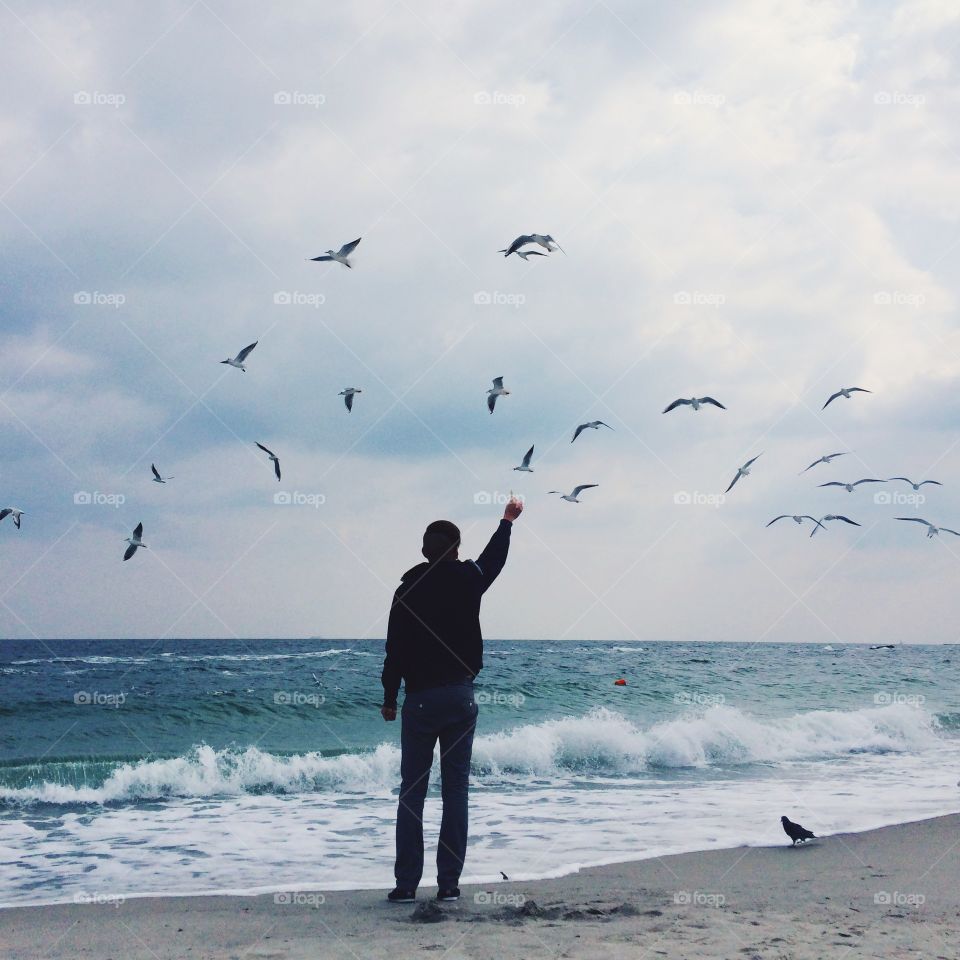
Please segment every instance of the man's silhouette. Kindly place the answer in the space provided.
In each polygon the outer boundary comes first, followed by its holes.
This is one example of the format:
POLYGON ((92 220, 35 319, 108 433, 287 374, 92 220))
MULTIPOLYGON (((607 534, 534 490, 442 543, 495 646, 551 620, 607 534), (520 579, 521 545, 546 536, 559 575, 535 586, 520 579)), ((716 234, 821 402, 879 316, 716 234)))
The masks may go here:
POLYGON ((424 856, 422 814, 436 742, 440 744, 443 813, 437 855, 438 900, 456 900, 466 850, 468 826, 468 788, 471 754, 478 710, 473 696, 473 680, 482 667, 483 644, 479 618, 481 599, 506 562, 512 524, 522 513, 522 503, 511 498, 496 532, 476 561, 459 561, 460 530, 450 521, 434 521, 424 532, 422 552, 426 560, 405 573, 393 599, 389 620, 382 680, 384 697, 381 713, 386 721, 396 720, 398 687, 404 681, 405 698, 401 714, 401 778, 396 831, 395 889, 387 896, 392 902, 407 903, 413 901, 422 876, 424 856))

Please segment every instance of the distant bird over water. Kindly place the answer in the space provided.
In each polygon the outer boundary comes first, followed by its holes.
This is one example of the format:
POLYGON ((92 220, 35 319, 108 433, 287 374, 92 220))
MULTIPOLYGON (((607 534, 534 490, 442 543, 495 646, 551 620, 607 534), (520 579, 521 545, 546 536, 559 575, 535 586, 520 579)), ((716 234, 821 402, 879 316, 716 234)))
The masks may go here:
POLYGON ((941 482, 933 480, 926 480, 916 483, 905 477, 892 477, 887 479, 887 483, 894 480, 900 480, 909 484, 914 491, 919 491, 922 486, 926 484, 938 485, 942 485, 941 482))
POLYGON ((355 240, 345 244, 337 251, 327 250, 325 254, 314 258, 310 258, 312 262, 334 261, 340 263, 346 267, 353 269, 348 259, 349 256, 361 241, 362 237, 355 240))
POLYGON ((548 494, 560 494, 563 500, 573 503, 579 503, 578 495, 584 490, 599 486, 597 484, 586 484, 582 485, 576 486, 570 494, 562 494, 561 491, 554 490, 548 491, 548 494))
POLYGON ((960 536, 960 533, 952 529, 943 527, 939 527, 923 519, 914 517, 908 518, 898 517, 894 519, 910 522, 917 522, 926 525, 928 529, 926 535, 928 539, 936 536, 941 532, 947 532, 955 535, 960 536))
POLYGON ((801 474, 822 463, 827 464, 831 463, 833 459, 846 454, 846 452, 841 452, 837 453, 829 454, 823 456, 816 460, 803 470, 801 474))
POLYGON ((831 515, 829 514, 822 517, 817 521, 815 526, 810 535, 811 538, 816 533, 818 529, 825 529, 824 524, 827 522, 838 520, 851 525, 861 526, 862 525, 843 515, 831 515))
POLYGON ((534 450, 534 446, 532 445, 524 456, 520 465, 513 468, 514 471, 529 472, 533 472, 530 464, 534 450))
POLYGON ((676 399, 665 408, 662 412, 665 414, 683 405, 689 405, 694 411, 698 411, 702 405, 706 404, 713 405, 721 409, 727 409, 723 404, 711 397, 707 396, 699 398, 694 397, 687 399, 676 399))
POLYGON ((816 839, 815 834, 800 825, 789 820, 786 816, 782 816, 781 821, 784 831, 792 841, 794 847, 798 842, 803 843, 810 839, 816 839))
POLYGON ((134 529, 131 537, 126 538, 125 542, 129 544, 124 553, 123 560, 127 561, 136 553, 137 549, 141 547, 147 550, 147 545, 142 542, 143 524, 141 521, 134 529))
POLYGON ((525 255, 520 253, 520 248, 532 243, 538 244, 549 252, 559 250, 565 253, 551 235, 531 234, 529 235, 522 235, 518 237, 511 243, 509 247, 499 251, 506 257, 514 253, 523 256, 524 260, 530 251, 525 251, 525 255))
POLYGON ((849 400, 853 392, 865 392, 870 393, 873 391, 858 387, 844 387, 831 395, 823 406, 822 410, 828 406, 836 399, 841 396, 849 400))
POLYGON ((271 451, 263 445, 256 441, 256 446, 268 455, 269 459, 273 462, 277 480, 281 480, 281 470, 278 457, 271 451))
POLYGON ((614 429, 604 422, 599 420, 595 420, 578 425, 572 438, 571 441, 572 444, 585 429, 598 429, 602 426, 612 430, 614 429))
POLYGON ((728 493, 741 478, 749 475, 751 466, 763 454, 761 453, 744 464, 743 466, 739 467, 736 474, 724 493, 728 493))
POLYGON ((347 411, 351 412, 355 395, 363 391, 357 388, 349 387, 343 390, 343 391, 337 395, 344 397, 344 401, 347 411))
POLYGON ((511 392, 503 387, 503 376, 499 376, 493 379, 493 388, 487 391, 488 394, 487 403, 488 408, 491 415, 494 411, 496 401, 499 396, 509 395, 511 392))
POLYGON ((171 476, 166 477, 162 477, 157 469, 155 464, 151 464, 151 468, 153 475, 153 482, 161 483, 165 483, 169 480, 175 479, 171 476))
POLYGON ((834 486, 844 488, 848 493, 852 493, 857 486, 867 483, 876 483, 887 482, 886 480, 874 478, 865 478, 852 483, 847 483, 835 481, 819 484, 818 487, 827 487, 834 486))
POLYGON ((219 362, 235 367, 246 373, 246 368, 243 363, 257 345, 258 341, 255 342, 242 349, 235 358, 223 360, 219 362))
POLYGON ((17 529, 19 530, 21 526, 21 518, 23 514, 23 511, 16 508, 7 507, 0 510, 0 521, 11 515, 12 521, 17 529))

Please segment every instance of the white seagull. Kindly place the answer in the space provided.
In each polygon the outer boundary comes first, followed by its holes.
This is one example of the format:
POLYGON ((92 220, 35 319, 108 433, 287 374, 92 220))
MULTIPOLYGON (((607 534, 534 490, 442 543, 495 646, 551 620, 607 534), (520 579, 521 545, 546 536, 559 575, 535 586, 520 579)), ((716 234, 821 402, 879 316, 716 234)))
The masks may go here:
POLYGON ((237 356, 231 359, 230 358, 219 362, 235 367, 246 373, 246 368, 244 365, 244 361, 257 345, 258 341, 247 346, 240 351, 237 356))
POLYGON ((819 528, 824 528, 824 523, 836 520, 839 520, 851 525, 861 526, 862 525, 843 515, 832 515, 828 514, 820 518, 820 520, 815 522, 816 525, 810 535, 811 537, 816 533, 819 528))
POLYGON ((667 413, 682 405, 690 405, 694 411, 698 411, 703 404, 710 404, 722 409, 727 409, 723 404, 711 397, 708 396, 699 398, 694 397, 687 399, 678 399, 669 404, 662 412, 667 413))
POLYGON ((829 404, 839 397, 850 398, 853 392, 865 392, 870 393, 873 391, 858 387, 845 387, 834 393, 827 400, 822 409, 826 409, 829 404))
POLYGON ((561 499, 573 503, 579 503, 578 495, 584 490, 598 486, 598 484, 584 484, 576 486, 570 494, 563 494, 559 491, 555 490, 548 491, 548 494, 561 494, 561 499))
POLYGON ((598 429, 602 426, 612 430, 614 429, 603 421, 595 420, 578 425, 572 438, 571 443, 575 441, 582 431, 586 429, 598 429))
POLYGON ((165 478, 161 476, 156 467, 155 464, 151 464, 151 468, 153 475, 153 482, 161 483, 165 483, 170 480, 175 478, 171 476, 165 478))
POLYGON ((739 467, 737 473, 724 493, 728 493, 739 480, 742 477, 750 475, 750 468, 755 461, 762 455, 762 453, 746 462, 743 466, 739 467))
POLYGON ((797 524, 802 524, 805 519, 809 519, 815 523, 813 524, 818 524, 818 521, 813 517, 809 515, 779 515, 767 523, 766 527, 770 526, 781 519, 790 518, 797 524))
POLYGON ((893 477, 888 478, 888 482, 894 480, 901 480, 906 482, 911 486, 914 491, 919 491, 922 486, 926 484, 941 485, 943 484, 941 482, 933 480, 926 480, 916 483, 905 477, 893 477))
POLYGON ((281 478, 281 471, 278 457, 270 450, 258 442, 255 442, 258 447, 267 454, 269 458, 273 463, 278 482, 281 478))
POLYGON ((491 414, 494 412, 497 397, 504 395, 509 395, 511 392, 503 387, 503 377, 500 376, 493 379, 493 388, 487 391, 488 394, 487 403, 488 408, 491 414))
POLYGON ((800 473, 806 472, 810 469, 822 463, 827 464, 831 463, 833 459, 842 455, 846 455, 847 452, 839 452, 841 453, 836 453, 825 455, 812 463, 802 471, 800 473))
POLYGON ((942 532, 947 532, 959 536, 960 535, 957 531, 943 527, 939 527, 920 518, 913 517, 909 518, 898 517, 894 519, 912 522, 918 522, 927 526, 927 538, 932 538, 942 532))
POLYGON ((549 252, 559 250, 565 253, 551 235, 530 234, 517 237, 508 248, 497 252, 503 252, 506 257, 513 253, 519 253, 521 247, 533 243, 538 244, 549 252))
POLYGON ((835 486, 844 488, 848 493, 852 493, 856 487, 861 484, 870 483, 887 482, 885 479, 865 478, 852 483, 847 483, 835 481, 819 484, 818 487, 826 487, 835 486))
POLYGON ((136 553, 137 549, 141 547, 147 550, 147 545, 142 542, 143 526, 141 521, 134 529, 131 537, 124 539, 129 545, 126 549, 123 558, 124 561, 128 560, 136 553))
POLYGON ((343 396, 345 405, 349 413, 352 410, 354 395, 363 391, 357 388, 349 387, 343 390, 338 396, 343 396))
POLYGON ((360 242, 362 238, 358 238, 355 240, 345 244, 337 251, 327 250, 324 255, 309 259, 313 262, 328 261, 335 261, 347 267, 353 269, 348 259, 349 256, 360 242))
POLYGON ((8 516, 11 516, 14 524, 17 529, 20 529, 21 525, 21 518, 23 514, 22 510, 15 508, 10 507, 0 510, 0 522, 8 516))
POLYGON ((533 472, 530 464, 534 450, 534 446, 532 445, 524 456, 521 464, 512 469, 516 471, 527 472, 533 472))

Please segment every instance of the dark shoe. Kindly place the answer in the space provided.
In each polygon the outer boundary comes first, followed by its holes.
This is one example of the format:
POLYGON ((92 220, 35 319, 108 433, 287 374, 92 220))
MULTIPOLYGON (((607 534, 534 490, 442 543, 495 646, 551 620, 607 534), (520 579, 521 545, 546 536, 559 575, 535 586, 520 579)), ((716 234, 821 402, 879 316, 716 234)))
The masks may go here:
POLYGON ((416 901, 416 891, 397 887, 387 895, 387 900, 392 903, 397 903, 402 904, 411 903, 416 901))
POLYGON ((450 902, 458 901, 460 896, 460 891, 458 887, 439 888, 436 897, 437 901, 450 902))

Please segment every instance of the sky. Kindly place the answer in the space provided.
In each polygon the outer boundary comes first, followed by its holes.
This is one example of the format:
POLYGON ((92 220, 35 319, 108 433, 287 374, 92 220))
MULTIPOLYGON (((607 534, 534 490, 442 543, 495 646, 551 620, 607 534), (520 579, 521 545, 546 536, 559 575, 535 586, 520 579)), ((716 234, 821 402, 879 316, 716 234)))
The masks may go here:
POLYGON ((0 505, 23 509, 22 529, 0 522, 0 638, 384 637, 390 599, 403 571, 418 562, 422 528, 441 517, 461 525, 464 557, 480 554, 511 490, 526 497, 505 571, 484 601, 485 636, 557 640, 956 643, 960 539, 893 518, 913 515, 960 530, 960 357, 956 315, 960 265, 960 12, 952 2, 558 2, 553 4, 397 2, 252 4, 200 0, 131 5, 9 1, 2 5, 0 152, 0 505), (551 233, 566 251, 524 261, 496 253, 521 233, 551 233), (817 483, 897 475, 943 482, 915 493, 902 481, 844 491, 817 483), (813 538, 780 514, 847 514, 813 538), (308 259, 361 236, 351 269, 308 259), (673 398, 712 395, 728 408, 661 412, 673 398), (124 539, 141 520, 148 549, 123 563, 124 539), (246 373, 218 363, 257 339, 246 373), (511 392, 488 414, 485 392, 500 374, 511 392), (830 393, 853 384, 871 390, 820 409, 830 393), (576 424, 599 417, 611 426, 569 441, 576 424), (575 505, 547 493, 596 482, 575 505), (722 496, 740 463, 761 454, 751 474, 722 496), (284 475, 279 484, 256 441, 279 453, 284 475), (349 385, 363 389, 349 414, 337 394, 349 385), (533 474, 512 471, 534 443, 533 474), (849 453, 801 475, 823 453, 849 453), (151 462, 172 481, 151 483, 151 462))

